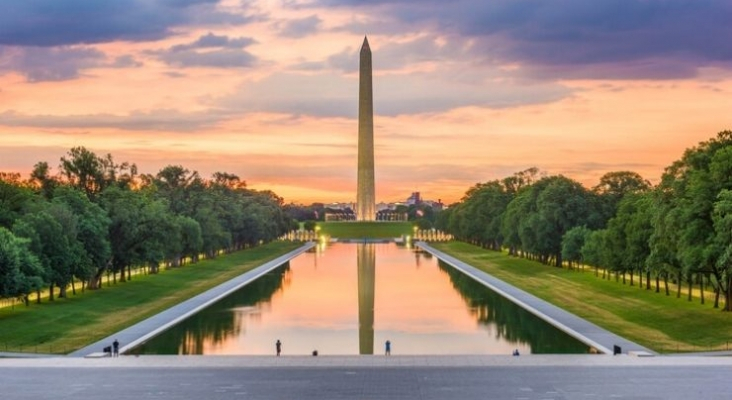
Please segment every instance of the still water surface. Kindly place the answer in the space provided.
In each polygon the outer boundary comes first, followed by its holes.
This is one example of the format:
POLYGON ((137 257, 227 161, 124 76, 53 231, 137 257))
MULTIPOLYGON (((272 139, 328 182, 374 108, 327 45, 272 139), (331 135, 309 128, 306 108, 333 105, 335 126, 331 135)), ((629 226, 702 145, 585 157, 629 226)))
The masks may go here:
POLYGON ((236 354, 245 355, 274 354, 276 340, 281 340, 283 355, 305 355, 317 350, 320 355, 383 354, 385 341, 390 340, 393 354, 510 354, 517 348, 521 354, 538 353, 587 353, 588 347, 460 273, 445 265, 427 253, 390 243, 370 244, 333 243, 303 254, 142 345, 132 352, 139 354, 236 354))

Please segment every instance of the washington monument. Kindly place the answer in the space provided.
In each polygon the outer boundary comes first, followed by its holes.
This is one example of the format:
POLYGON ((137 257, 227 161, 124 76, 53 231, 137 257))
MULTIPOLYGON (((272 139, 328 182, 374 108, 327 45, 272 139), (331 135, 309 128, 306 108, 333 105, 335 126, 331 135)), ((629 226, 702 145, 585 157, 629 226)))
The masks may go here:
POLYGON ((358 163, 356 211, 357 221, 374 221, 376 216, 375 199, 374 157, 373 126, 373 104, 372 81, 372 65, 371 52, 367 38, 365 36, 360 53, 359 111, 358 140, 358 163))

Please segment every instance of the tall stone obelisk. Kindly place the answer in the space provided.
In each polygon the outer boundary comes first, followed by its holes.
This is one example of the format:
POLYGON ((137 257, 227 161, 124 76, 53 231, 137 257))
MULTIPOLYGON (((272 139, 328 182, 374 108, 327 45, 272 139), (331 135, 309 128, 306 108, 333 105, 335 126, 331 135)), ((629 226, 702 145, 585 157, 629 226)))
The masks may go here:
POLYGON ((373 132, 373 102, 372 79, 372 65, 371 52, 367 38, 365 36, 360 53, 359 111, 358 142, 358 163, 356 211, 357 221, 374 221, 376 216, 375 203, 374 151, 373 132))

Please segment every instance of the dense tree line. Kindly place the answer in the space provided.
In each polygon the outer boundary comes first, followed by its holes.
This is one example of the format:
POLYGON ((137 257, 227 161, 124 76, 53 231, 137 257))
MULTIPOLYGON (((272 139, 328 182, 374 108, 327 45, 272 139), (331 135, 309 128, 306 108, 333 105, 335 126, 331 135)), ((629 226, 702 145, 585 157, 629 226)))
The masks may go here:
POLYGON ((719 306, 720 296, 724 296, 726 312, 732 310, 732 131, 722 131, 713 138, 685 151, 682 157, 666 168, 659 183, 654 186, 634 172, 622 171, 607 173, 594 188, 588 189, 566 176, 543 176, 535 167, 503 179, 478 184, 468 190, 462 200, 438 215, 436 225, 462 240, 495 250, 507 250, 511 255, 530 258, 544 263, 571 268, 582 265, 591 265, 603 270, 603 277, 626 280, 643 288, 669 294, 669 279, 677 284, 677 297, 681 296, 682 285, 687 288, 688 300, 692 300, 692 287, 697 284, 703 292, 710 285, 715 294, 715 307, 719 306))
POLYGON ((187 262, 196 263, 201 256, 212 258, 223 252, 230 252, 273 240, 291 229, 292 223, 283 210, 283 200, 271 192, 250 190, 237 175, 217 172, 208 180, 178 165, 167 166, 154 175, 139 174, 134 164, 126 163, 116 164, 111 155, 101 157, 83 147, 75 147, 62 157, 57 174, 52 176, 48 162, 37 163, 27 180, 17 174, 0 173, 0 298, 18 298, 27 301, 30 294, 48 287, 51 301, 57 295, 64 298, 69 287, 75 292, 77 282, 81 282, 81 289, 98 289, 105 274, 121 281, 130 279, 134 269, 141 268, 150 273, 157 273, 160 267, 178 267, 187 262))

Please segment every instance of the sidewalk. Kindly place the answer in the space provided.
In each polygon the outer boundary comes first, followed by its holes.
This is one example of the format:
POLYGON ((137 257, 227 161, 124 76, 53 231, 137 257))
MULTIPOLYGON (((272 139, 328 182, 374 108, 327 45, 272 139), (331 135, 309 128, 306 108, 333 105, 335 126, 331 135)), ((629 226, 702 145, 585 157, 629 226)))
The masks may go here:
POLYGON ((520 366, 541 367, 645 367, 657 366, 680 367, 707 366, 732 368, 732 357, 684 356, 635 357, 626 355, 611 356, 586 354, 562 355, 536 355, 532 354, 517 357, 506 355, 419 355, 367 356, 363 355, 345 356, 251 356, 205 356, 151 355, 96 358, 67 357, 9 358, 0 358, 0 371, 4 368, 31 368, 35 367, 64 368, 169 368, 173 369, 204 368, 352 368, 453 368, 476 367, 516 367, 520 366))

